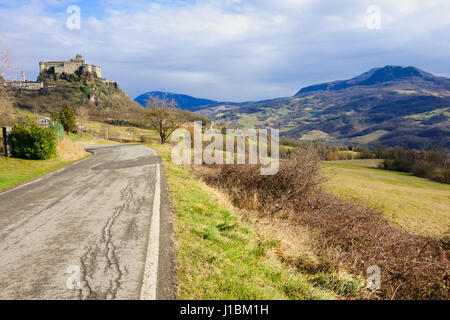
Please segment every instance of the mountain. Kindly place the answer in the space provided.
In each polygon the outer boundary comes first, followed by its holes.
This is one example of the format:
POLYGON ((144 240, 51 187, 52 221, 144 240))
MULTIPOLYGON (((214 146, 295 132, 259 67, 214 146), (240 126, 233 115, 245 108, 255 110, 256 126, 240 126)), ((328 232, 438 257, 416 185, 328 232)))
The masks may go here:
POLYGON ((357 144, 374 145, 380 143, 391 146, 402 146, 419 149, 439 147, 450 151, 450 78, 438 77, 414 67, 386 66, 382 68, 375 68, 352 79, 336 81, 306 87, 300 90, 295 96, 235 105, 225 104, 203 108, 197 112, 213 120, 220 121, 232 126, 264 128, 271 127, 280 129, 281 134, 306 140, 320 140, 336 144, 357 144))
POLYGON ((351 87, 362 86, 370 86, 395 81, 400 81, 408 79, 418 80, 419 79, 436 83, 450 84, 450 79, 434 77, 433 75, 414 67, 408 67, 404 68, 399 66, 387 66, 383 68, 375 68, 350 80, 337 81, 310 86, 302 89, 296 95, 300 95, 303 93, 319 91, 335 91, 351 87))
POLYGON ((214 106, 220 104, 220 102, 212 100, 196 98, 188 95, 179 94, 164 92, 156 91, 152 91, 141 95, 136 98, 135 97, 135 101, 145 107, 147 102, 150 97, 167 98, 165 99, 173 100, 177 103, 178 107, 185 110, 194 111, 207 106, 214 106))

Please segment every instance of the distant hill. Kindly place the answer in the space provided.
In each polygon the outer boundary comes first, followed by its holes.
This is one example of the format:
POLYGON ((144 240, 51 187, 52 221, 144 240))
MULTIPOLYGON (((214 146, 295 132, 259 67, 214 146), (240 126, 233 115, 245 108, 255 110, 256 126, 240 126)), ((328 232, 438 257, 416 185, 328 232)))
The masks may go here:
POLYGON ((166 98, 170 100, 174 100, 177 104, 178 108, 186 110, 193 111, 209 106, 215 106, 221 103, 220 102, 212 100, 197 98, 187 95, 156 91, 152 91, 141 95, 134 100, 145 107, 147 102, 150 97, 166 98))
POLYGON ((399 66, 387 66, 383 68, 375 68, 350 80, 338 81, 330 82, 306 87, 300 90, 296 95, 300 95, 304 93, 319 91, 336 91, 351 87, 362 86, 372 86, 393 81, 412 80, 417 80, 419 79, 437 84, 450 85, 450 79, 440 77, 436 77, 431 74, 414 67, 408 67, 404 68, 399 66))
POLYGON ((246 103, 237 105, 225 104, 203 108, 197 112, 212 119, 236 126, 264 128, 268 127, 279 128, 282 134, 307 140, 320 140, 332 143, 359 144, 374 145, 380 143, 387 145, 421 149, 434 147, 438 147, 450 150, 450 78, 438 77, 414 67, 386 66, 382 68, 375 68, 352 79, 330 82, 311 86, 301 89, 295 96, 270 100, 246 103))
POLYGON ((53 74, 41 73, 38 79, 44 82, 44 88, 37 91, 17 90, 13 90, 10 95, 14 107, 42 114, 50 114, 54 112, 59 112, 63 106, 68 105, 74 108, 82 106, 87 108, 91 119, 101 120, 108 119, 118 119, 122 120, 127 119, 142 119, 143 110, 141 106, 130 98, 119 86, 117 82, 110 82, 89 76, 89 74, 80 74, 67 75, 63 74, 59 76, 53 74))

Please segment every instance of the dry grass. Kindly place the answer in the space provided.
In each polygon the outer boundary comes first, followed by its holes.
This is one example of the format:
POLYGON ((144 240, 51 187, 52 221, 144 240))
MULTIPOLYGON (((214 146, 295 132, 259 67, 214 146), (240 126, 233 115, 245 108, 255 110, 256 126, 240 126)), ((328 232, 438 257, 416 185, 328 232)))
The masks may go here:
POLYGON ((269 233, 255 228, 251 220, 237 213, 224 196, 190 173, 190 167, 176 165, 169 160, 170 150, 168 145, 150 145, 162 156, 172 201, 176 239, 178 298, 200 300, 205 299, 240 300, 269 299, 267 300, 302 299, 334 299, 339 297, 334 291, 317 284, 315 280, 297 270, 295 266, 282 262, 278 255, 280 242, 269 233))
POLYGON ((59 158, 64 161, 75 161, 79 159, 83 158, 89 155, 89 153, 87 152, 82 148, 80 143, 78 142, 73 141, 67 138, 66 138, 58 145, 56 150, 59 158))
MULTIPOLYGON (((209 183, 223 188, 238 207, 258 210, 277 225, 281 225, 279 219, 284 219, 299 231, 308 230, 310 236, 309 245, 318 259, 318 263, 299 263, 304 268, 311 267, 313 273, 351 274, 364 277, 368 266, 377 265, 382 269, 382 289, 376 296, 385 299, 448 299, 450 282, 448 254, 438 241, 423 237, 412 235, 399 228, 392 226, 380 217, 378 213, 369 207, 345 201, 322 191, 319 186, 321 180, 318 169, 319 163, 315 155, 307 154, 295 154, 291 160, 281 164, 279 173, 275 176, 268 177, 259 176, 258 166, 224 166, 210 172, 204 177, 209 183)), ((317 281, 327 287, 337 287, 344 292, 355 289, 351 286, 343 286, 338 280, 320 276, 317 281)))

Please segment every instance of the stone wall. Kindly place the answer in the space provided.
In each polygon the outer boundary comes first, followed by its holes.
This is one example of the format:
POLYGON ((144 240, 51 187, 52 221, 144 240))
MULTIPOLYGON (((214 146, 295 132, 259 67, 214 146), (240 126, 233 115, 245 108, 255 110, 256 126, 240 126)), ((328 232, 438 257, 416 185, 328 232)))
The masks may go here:
POLYGON ((80 67, 85 67, 87 71, 92 73, 100 79, 102 75, 101 72, 101 68, 97 66, 86 64, 81 55, 77 55, 77 57, 68 61, 56 61, 40 62, 40 71, 48 70, 53 67, 56 74, 66 73, 67 74, 72 74, 76 72, 80 67))

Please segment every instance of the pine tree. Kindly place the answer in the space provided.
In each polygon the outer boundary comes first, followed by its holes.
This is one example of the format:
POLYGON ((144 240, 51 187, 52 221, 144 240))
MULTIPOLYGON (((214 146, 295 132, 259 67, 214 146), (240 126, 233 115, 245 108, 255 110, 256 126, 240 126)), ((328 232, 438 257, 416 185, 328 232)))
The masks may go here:
POLYGON ((63 108, 59 115, 59 120, 63 126, 65 131, 68 132, 75 133, 77 132, 76 123, 76 116, 72 108, 71 108, 67 105, 63 107, 63 108))

